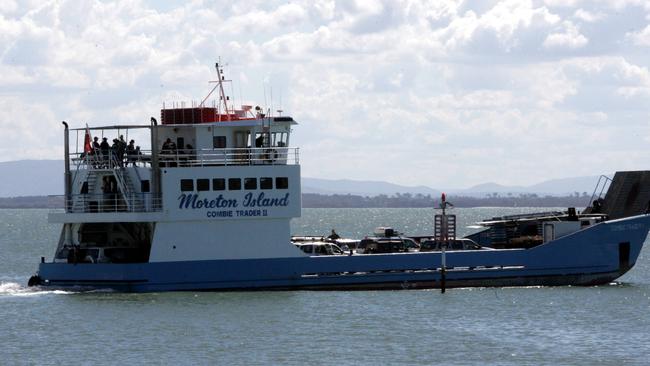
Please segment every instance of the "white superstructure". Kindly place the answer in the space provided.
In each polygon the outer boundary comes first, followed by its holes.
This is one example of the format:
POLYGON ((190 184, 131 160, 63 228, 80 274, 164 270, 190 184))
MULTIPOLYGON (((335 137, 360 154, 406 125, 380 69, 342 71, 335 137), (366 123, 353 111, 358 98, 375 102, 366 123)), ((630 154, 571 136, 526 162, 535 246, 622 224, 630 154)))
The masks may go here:
POLYGON ((153 117, 150 126, 114 126, 73 129, 65 129, 66 153, 66 177, 65 212, 50 213, 49 222, 64 224, 55 258, 59 261, 69 261, 72 252, 86 261, 113 263, 184 261, 250 258, 284 258, 305 255, 290 243, 290 219, 301 215, 300 169, 298 149, 289 147, 291 127, 297 123, 290 117, 263 115, 259 106, 253 114, 251 106, 244 106, 239 110, 232 110, 224 102, 224 109, 203 107, 162 109, 160 125, 153 117), (129 135, 145 139, 150 148, 145 150, 125 149, 129 135), (105 146, 91 146, 95 136, 98 142, 105 140, 105 146), (109 141, 118 139, 108 150, 109 141))

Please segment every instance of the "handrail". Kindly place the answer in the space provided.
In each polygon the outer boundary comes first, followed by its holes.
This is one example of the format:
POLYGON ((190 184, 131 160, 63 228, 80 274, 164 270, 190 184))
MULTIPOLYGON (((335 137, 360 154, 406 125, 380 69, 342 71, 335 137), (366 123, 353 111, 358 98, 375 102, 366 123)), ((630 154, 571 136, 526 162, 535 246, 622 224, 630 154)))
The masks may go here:
MULTIPOLYGON (((167 150, 159 152, 159 167, 219 166, 225 165, 299 165, 299 148, 279 147, 262 147, 260 148, 234 148, 212 149, 184 149, 172 151, 167 150)), ((107 156, 100 152, 79 157, 78 154, 70 154, 70 159, 76 164, 78 169, 85 165, 87 169, 106 170, 125 167, 130 164, 147 167, 151 165, 151 150, 143 150, 137 155, 126 155, 122 163, 111 151, 107 156)))
MULTIPOLYGON (((91 213, 114 212, 158 212, 162 211, 162 199, 160 195, 156 195, 149 193, 122 195, 114 193, 101 193, 99 194, 79 194, 73 195, 71 199, 67 201, 65 207, 67 213, 91 213)), ((50 196, 47 198, 52 199, 64 196, 50 196)))
POLYGON ((611 184, 612 180, 612 179, 605 175, 601 175, 599 178, 592 194, 589 201, 585 207, 590 207, 593 203, 596 196, 596 193, 601 184, 601 180, 603 182, 600 190, 598 194, 598 199, 602 198, 603 190, 604 192, 607 186, 608 188, 608 184, 611 184))
MULTIPOLYGON (((116 167, 113 169, 115 178, 120 191, 122 192, 122 197, 132 196, 132 192, 131 191, 126 183, 124 176, 122 175, 122 171, 120 167, 116 167)), ((125 199, 125 203, 130 210, 133 206, 131 201, 125 199)))

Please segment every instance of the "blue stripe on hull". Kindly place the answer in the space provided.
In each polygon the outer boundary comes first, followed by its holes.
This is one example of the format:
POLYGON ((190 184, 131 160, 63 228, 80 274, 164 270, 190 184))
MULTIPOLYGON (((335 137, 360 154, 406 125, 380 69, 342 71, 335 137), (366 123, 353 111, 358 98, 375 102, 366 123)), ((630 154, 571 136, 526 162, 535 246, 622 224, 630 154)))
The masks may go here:
MULTIPOLYGON (((441 254, 429 252, 362 255, 261 259, 195 261, 131 264, 86 264, 44 263, 40 265, 39 276, 50 286, 86 286, 94 288, 112 288, 123 291, 217 290, 242 289, 280 289, 303 288, 311 289, 348 288, 384 288, 439 287, 441 254)), ((589 285, 609 282, 621 275, 634 264, 648 232, 650 217, 645 215, 598 225, 531 249, 468 251, 447 252, 447 267, 454 269, 447 271, 447 287, 488 286, 549 285, 589 285), (619 259, 619 244, 623 242, 630 242, 629 266, 623 268, 619 259)))

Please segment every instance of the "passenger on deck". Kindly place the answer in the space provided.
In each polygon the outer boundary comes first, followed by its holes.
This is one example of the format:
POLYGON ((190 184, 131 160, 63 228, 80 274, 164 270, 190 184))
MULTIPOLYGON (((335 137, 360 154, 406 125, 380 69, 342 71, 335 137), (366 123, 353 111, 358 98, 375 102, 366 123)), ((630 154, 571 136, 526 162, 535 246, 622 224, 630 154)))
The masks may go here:
POLYGON ((327 238, 331 240, 335 240, 340 239, 340 236, 336 233, 334 229, 333 230, 332 228, 331 233, 327 238))
POLYGON ((118 151, 120 147, 119 140, 117 139, 113 139, 113 143, 111 146, 111 161, 116 160, 114 161, 118 161, 118 165, 121 166, 121 163, 119 163, 118 158, 118 151))
POLYGON ((172 145, 173 143, 170 138, 167 138, 165 142, 163 143, 161 151, 162 154, 171 154, 172 152, 172 145))
POLYGON ((127 162, 126 166, 128 166, 130 162, 131 163, 135 166, 136 166, 137 157, 136 153, 135 144, 134 146, 135 140, 131 140, 126 148, 127 162))
POLYGON ((93 166, 94 168, 98 168, 99 162, 101 159, 101 149, 99 141, 98 143, 99 137, 95 136, 92 143, 92 152, 93 166))
POLYGON ((100 143, 98 141, 99 139, 96 135, 93 140, 92 147, 93 149, 97 154, 100 150, 100 143))
POLYGON ((136 146, 134 153, 136 160, 134 162, 134 166, 138 166, 136 164, 136 162, 142 159, 142 153, 140 147, 141 146, 136 146))
POLYGON ((164 166, 166 165, 171 167, 176 166, 176 163, 171 161, 175 160, 175 156, 177 152, 176 144, 169 138, 168 137, 164 143, 163 143, 161 152, 163 161, 170 161, 170 162, 163 165, 164 166))
POLYGON ((102 141, 100 145, 101 157, 102 162, 103 160, 103 166, 106 167, 109 158, 110 150, 110 146, 108 142, 106 137, 103 137, 102 141))
POLYGON ((118 162, 121 167, 124 166, 124 158, 126 150, 127 144, 125 140, 123 135, 120 135, 118 140, 117 141, 117 148, 116 155, 118 162))

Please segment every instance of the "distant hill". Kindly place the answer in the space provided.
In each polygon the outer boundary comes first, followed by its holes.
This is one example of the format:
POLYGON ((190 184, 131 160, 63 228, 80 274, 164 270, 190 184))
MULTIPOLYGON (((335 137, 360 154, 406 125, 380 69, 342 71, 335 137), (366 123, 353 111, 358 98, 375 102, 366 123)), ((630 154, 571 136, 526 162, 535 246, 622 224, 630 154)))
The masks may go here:
MULTIPOLYGON (((586 192, 591 195, 598 181, 599 176, 585 176, 583 177, 579 177, 559 179, 550 180, 527 187, 532 192, 549 193, 557 195, 561 195, 570 194, 576 192, 586 192)), ((613 177, 613 174, 608 174, 609 178, 613 177)))
MULTIPOLYGON (((454 196, 483 197, 497 193, 501 195, 525 193, 535 193, 541 195, 563 196, 572 195, 576 192, 591 194, 599 176, 569 178, 549 180, 530 186, 506 186, 495 183, 487 183, 478 185, 465 189, 454 189, 442 190, 424 186, 406 186, 380 181, 363 181, 344 179, 339 180, 302 177, 302 183, 303 193, 312 194, 339 195, 349 194, 363 196, 393 195, 397 194, 430 195, 434 198, 438 197, 442 191, 454 196)), ((0 197, 63 195, 63 175, 64 165, 63 160, 23 160, 8 162, 0 162, 0 197)))
MULTIPOLYGON (((599 176, 584 176, 582 177, 577 177, 549 180, 529 186, 507 186, 491 182, 473 186, 466 189, 456 190, 452 189, 447 191, 454 195, 461 195, 479 197, 495 193, 502 195, 510 193, 514 194, 525 193, 534 193, 540 195, 563 196, 573 195, 576 191, 582 195, 584 191, 591 194, 598 181, 599 176)), ((608 176, 613 176, 613 173, 608 176)))
POLYGON ((314 178, 310 178, 302 177, 302 189, 303 193, 329 194, 349 194, 365 196, 388 195, 393 195, 397 193, 406 193, 438 196, 440 191, 424 186, 405 186, 379 181, 360 181, 344 179, 342 180, 334 180, 314 178))

